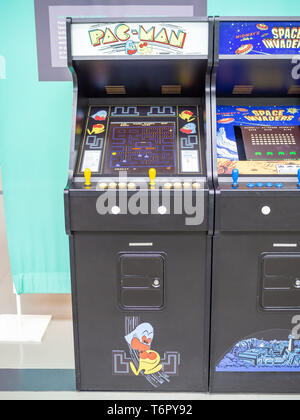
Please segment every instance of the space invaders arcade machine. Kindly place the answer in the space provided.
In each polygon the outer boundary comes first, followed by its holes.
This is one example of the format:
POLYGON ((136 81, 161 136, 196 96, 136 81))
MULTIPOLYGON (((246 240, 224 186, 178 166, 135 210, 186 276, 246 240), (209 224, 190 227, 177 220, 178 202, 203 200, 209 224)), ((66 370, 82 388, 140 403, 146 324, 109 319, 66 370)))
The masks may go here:
POLYGON ((213 160, 214 183, 216 188, 215 233, 213 244, 211 376, 210 390, 214 392, 300 392, 300 337, 299 333, 300 295, 300 86, 296 56, 300 51, 300 18, 221 18, 216 21, 215 34, 215 65, 212 78, 213 160))
POLYGON ((212 60, 212 23, 209 19, 193 18, 181 20, 135 19, 108 20, 67 19, 69 65, 74 81, 73 125, 68 186, 65 191, 66 228, 70 238, 77 386, 77 390, 146 391, 208 391, 208 380, 211 248, 213 204, 210 155, 210 79, 212 60))

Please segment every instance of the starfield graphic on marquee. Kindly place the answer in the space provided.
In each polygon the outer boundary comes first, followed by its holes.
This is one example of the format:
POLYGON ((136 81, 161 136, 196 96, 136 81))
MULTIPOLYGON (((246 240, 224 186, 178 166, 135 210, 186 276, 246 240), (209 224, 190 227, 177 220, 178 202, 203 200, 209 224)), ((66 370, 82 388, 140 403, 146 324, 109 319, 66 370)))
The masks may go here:
POLYGON ((220 36, 222 39, 220 46, 220 54, 241 56, 246 55, 268 55, 291 54, 299 54, 300 50, 300 27, 299 22, 222 22, 220 26, 220 36))

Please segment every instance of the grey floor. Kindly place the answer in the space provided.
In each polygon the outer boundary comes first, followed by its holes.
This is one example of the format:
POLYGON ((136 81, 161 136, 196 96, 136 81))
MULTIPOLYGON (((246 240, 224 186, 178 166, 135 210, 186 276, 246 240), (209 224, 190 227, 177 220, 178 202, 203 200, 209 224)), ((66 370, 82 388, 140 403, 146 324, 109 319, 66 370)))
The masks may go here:
MULTIPOLYGON (((71 300, 69 295, 24 295, 22 299, 22 309, 24 314, 49 314, 53 315, 53 319, 41 344, 0 344, 0 370, 13 369, 74 369, 72 326, 71 300)), ((157 394, 141 393, 88 393, 66 392, 0 392, 0 400, 32 399, 36 400, 43 399, 54 400, 58 399, 79 400, 113 400, 117 399, 124 400, 154 399, 161 400, 171 399, 193 400, 248 399, 252 400, 263 399, 300 399, 300 396, 257 395, 241 395, 235 396, 229 395, 179 394, 171 394, 161 393, 157 394)), ((3 198, 0 194, 0 314, 10 314, 16 312, 15 295, 14 297, 9 261, 5 228, 5 222, 3 202, 3 198)), ((1 189, 1 174, 0 176, 0 191, 1 189)))

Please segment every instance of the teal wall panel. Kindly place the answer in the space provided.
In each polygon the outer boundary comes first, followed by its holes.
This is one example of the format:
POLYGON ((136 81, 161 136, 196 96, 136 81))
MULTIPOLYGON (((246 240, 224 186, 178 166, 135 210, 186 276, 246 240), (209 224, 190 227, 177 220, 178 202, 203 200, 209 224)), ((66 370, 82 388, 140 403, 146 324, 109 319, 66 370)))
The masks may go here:
POLYGON ((208 0, 208 14, 212 16, 300 16, 300 4, 299 0, 252 0, 247 2, 239 0, 208 0))
POLYGON ((0 2, 0 56, 4 57, 6 62, 6 79, 0 79, 0 161, 2 172, 6 220, 8 241, 12 272, 16 288, 19 293, 55 293, 70 292, 69 262, 67 236, 65 235, 64 224, 63 190, 67 180, 72 103, 72 83, 38 83, 34 11, 33 0, 12 0, 8 2, 0 2))
MULTIPOLYGON (((13 277, 18 293, 70 293, 68 241, 64 228, 63 190, 67 179, 72 100, 72 83, 38 82, 34 11, 33 0, 11 0, 8 2, 0 1, 0 163, 2 171, 8 241, 13 277)), ((253 15, 282 15, 293 16, 300 15, 300 0, 281 1, 277 0, 268 1, 254 0, 246 2, 227 0, 208 0, 208 15, 253 15)))

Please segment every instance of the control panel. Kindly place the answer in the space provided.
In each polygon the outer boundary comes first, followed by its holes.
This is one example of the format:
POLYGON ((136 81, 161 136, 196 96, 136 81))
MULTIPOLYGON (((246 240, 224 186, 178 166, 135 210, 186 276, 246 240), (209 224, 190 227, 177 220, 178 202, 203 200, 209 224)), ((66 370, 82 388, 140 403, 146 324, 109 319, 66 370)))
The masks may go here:
MULTIPOLYGON (((222 187, 226 185, 226 184, 231 186, 232 189, 244 189, 251 190, 255 189, 260 190, 269 189, 283 189, 285 188, 290 189, 294 187, 300 188, 300 169, 298 170, 297 175, 297 181, 292 183, 289 178, 288 182, 284 182, 276 180, 274 181, 263 181, 265 182, 259 181, 258 182, 252 181, 246 181, 242 178, 240 178, 239 170, 235 168, 232 172, 232 180, 231 185, 227 182, 222 182, 222 187)), ((224 181, 224 177, 223 180, 224 181)))

